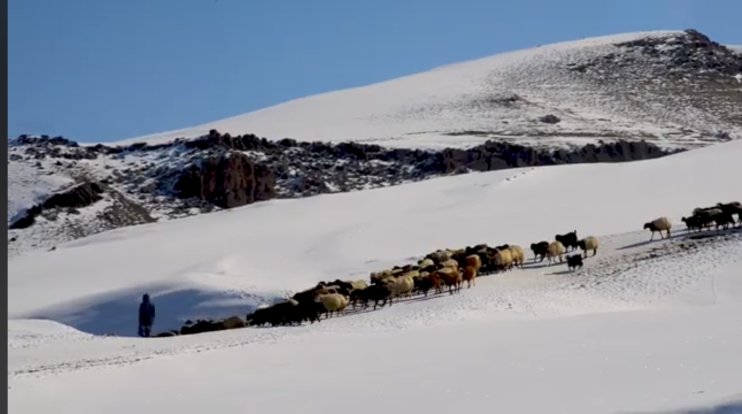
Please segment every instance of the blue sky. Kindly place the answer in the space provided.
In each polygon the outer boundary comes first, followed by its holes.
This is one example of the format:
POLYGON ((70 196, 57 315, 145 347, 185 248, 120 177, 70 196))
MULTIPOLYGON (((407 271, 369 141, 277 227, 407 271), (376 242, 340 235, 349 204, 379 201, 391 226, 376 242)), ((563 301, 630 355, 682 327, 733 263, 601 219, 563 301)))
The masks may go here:
POLYGON ((80 141, 109 141, 195 125, 251 111, 299 97, 372 83, 429 69, 436 66, 541 44, 630 31, 696 28, 720 43, 742 44, 742 0, 633 0, 611 1, 581 0, 450 0, 384 0, 362 1, 334 0, 87 0, 8 0, 9 137, 23 133, 61 135, 80 141))

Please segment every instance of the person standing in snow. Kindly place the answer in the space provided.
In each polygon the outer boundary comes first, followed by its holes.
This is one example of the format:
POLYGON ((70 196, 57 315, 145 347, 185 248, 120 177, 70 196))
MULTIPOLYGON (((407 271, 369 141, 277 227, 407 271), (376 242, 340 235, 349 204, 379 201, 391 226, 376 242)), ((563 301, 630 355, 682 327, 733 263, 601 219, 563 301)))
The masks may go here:
POLYGON ((155 308, 154 304, 150 300, 149 294, 143 294, 142 301, 139 307, 139 335, 143 337, 149 337, 154 320, 155 316, 155 308))

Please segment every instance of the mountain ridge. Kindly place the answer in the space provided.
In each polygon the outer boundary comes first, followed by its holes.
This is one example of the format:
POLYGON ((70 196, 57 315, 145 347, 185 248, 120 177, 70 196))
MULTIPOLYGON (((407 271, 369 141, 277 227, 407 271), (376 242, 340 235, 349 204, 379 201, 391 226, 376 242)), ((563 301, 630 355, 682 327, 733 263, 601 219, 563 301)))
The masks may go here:
POLYGON ((742 57, 695 30, 683 31, 651 31, 602 36, 539 46, 436 67, 430 70, 370 84, 298 98, 254 111, 191 127, 138 137, 116 142, 122 144, 141 142, 161 143, 177 138, 192 138, 207 134, 210 128, 232 134, 252 133, 277 140, 284 138, 308 141, 320 140, 334 142, 352 141, 404 148, 470 147, 484 142, 486 138, 507 140, 531 146, 566 146, 598 137, 612 139, 640 136, 665 146, 689 148, 719 141, 716 135, 742 137, 742 119, 735 118, 734 106, 742 103, 742 94, 733 75, 742 72, 742 57), (539 118, 552 114, 560 120, 553 124, 540 123, 539 118), (465 131, 481 131, 478 136, 465 131))

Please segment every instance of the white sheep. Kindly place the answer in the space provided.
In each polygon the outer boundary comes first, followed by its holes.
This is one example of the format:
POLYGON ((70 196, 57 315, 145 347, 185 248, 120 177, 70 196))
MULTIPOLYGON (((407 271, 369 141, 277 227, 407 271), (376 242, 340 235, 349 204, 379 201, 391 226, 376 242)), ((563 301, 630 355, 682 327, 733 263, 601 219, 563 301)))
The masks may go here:
POLYGON ((448 267, 458 269, 459 265, 457 261, 453 259, 449 259, 445 261, 440 263, 440 266, 443 267, 448 267))
POLYGON ((662 230, 666 231, 668 239, 671 235, 670 232, 672 225, 670 221, 667 217, 661 217, 649 222, 644 224, 643 229, 650 229, 652 233, 650 240, 653 240, 654 234, 655 232, 659 232, 662 239, 662 230))
POLYGON ((368 285, 368 284, 364 279, 360 279, 350 282, 353 290, 360 290, 365 289, 368 285))
POLYGON ((499 250, 495 253, 494 257, 495 263, 498 269, 507 270, 511 269, 513 264, 512 252, 508 249, 502 249, 504 250, 499 250))
POLYGON ((589 236, 579 241, 578 242, 578 246, 583 250, 585 259, 587 256, 587 252, 592 249, 594 257, 597 253, 597 250, 599 246, 599 243, 597 238, 593 236, 589 236))
POLYGON ((412 276, 407 275, 402 277, 397 278, 392 286, 393 297, 398 297, 403 296, 407 297, 410 296, 414 288, 414 280, 412 276))
POLYGON ((508 249, 511 253, 513 265, 517 266, 522 267, 525 260, 525 253, 522 247, 517 245, 510 245, 508 249))
POLYGON ((339 313, 345 309, 349 302, 348 298, 341 294, 335 293, 330 293, 328 294, 322 294, 317 297, 317 301, 322 303, 327 312, 329 312, 331 316, 333 312, 339 313))
POLYGON ((420 260, 418 263, 419 268, 424 269, 428 268, 435 265, 435 264, 433 260, 429 258, 427 258, 420 260))
POLYGON ((547 251, 547 256, 550 264, 555 261, 557 256, 559 258, 559 262, 562 263, 563 261, 563 255, 565 252, 565 247, 560 241, 554 241, 549 244, 547 251))

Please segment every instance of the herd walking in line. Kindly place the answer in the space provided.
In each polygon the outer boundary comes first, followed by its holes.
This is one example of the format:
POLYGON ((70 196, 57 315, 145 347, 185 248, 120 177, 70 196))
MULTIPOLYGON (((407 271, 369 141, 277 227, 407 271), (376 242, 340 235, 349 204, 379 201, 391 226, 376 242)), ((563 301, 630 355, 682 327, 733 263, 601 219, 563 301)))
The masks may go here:
MULTIPOLYGON (((556 234, 552 241, 544 240, 530 244, 531 258, 527 259, 525 249, 518 245, 506 244, 493 247, 483 244, 457 249, 440 249, 426 255, 415 263, 371 273, 368 278, 351 281, 337 279, 331 282, 320 282, 315 286, 295 294, 283 301, 264 308, 260 308, 247 315, 245 319, 235 316, 220 322, 199 321, 195 325, 189 324, 178 332, 172 331, 158 336, 195 333, 248 326, 283 326, 300 325, 305 322, 313 323, 325 318, 342 314, 350 309, 362 310, 382 308, 397 301, 415 296, 439 295, 448 292, 450 296, 460 292, 465 284, 468 289, 476 286, 477 277, 523 269, 528 259, 533 265, 542 264, 546 260, 548 266, 566 263, 571 272, 583 266, 583 260, 597 255, 601 242, 594 236, 578 238, 577 230, 563 234, 556 234)), ((742 226, 742 205, 739 201, 696 208, 689 217, 681 217, 690 234, 712 229, 725 229, 742 226)), ((651 231, 650 243, 654 238, 658 231, 661 239, 671 238, 672 222, 666 217, 660 217, 644 224, 643 229, 651 231)))
MULTIPOLYGON (((426 255, 416 263, 370 273, 368 280, 319 282, 316 286, 295 294, 283 302, 258 310, 246 316, 247 326, 275 326, 319 322, 322 315, 326 317, 339 314, 349 309, 362 309, 392 306, 395 301, 417 295, 441 294, 446 291, 451 295, 459 293, 465 284, 467 288, 475 287, 477 277, 523 268, 526 261, 525 251, 521 246, 508 244, 493 247, 483 244, 460 249, 441 249, 426 255)), ((577 230, 568 233, 555 235, 552 241, 544 240, 530 244, 532 255, 531 261, 540 263, 547 259, 548 265, 567 263, 568 269, 572 271, 583 266, 583 259, 597 255, 600 243, 594 235, 578 239, 577 230)), ((714 227, 718 229, 742 225, 742 206, 738 201, 695 209, 690 217, 682 219, 690 231, 700 231, 714 227)), ((659 232, 661 238, 670 238, 672 225, 668 217, 661 217, 644 224, 644 228, 651 231, 650 241, 654 240, 655 232, 659 232)))

